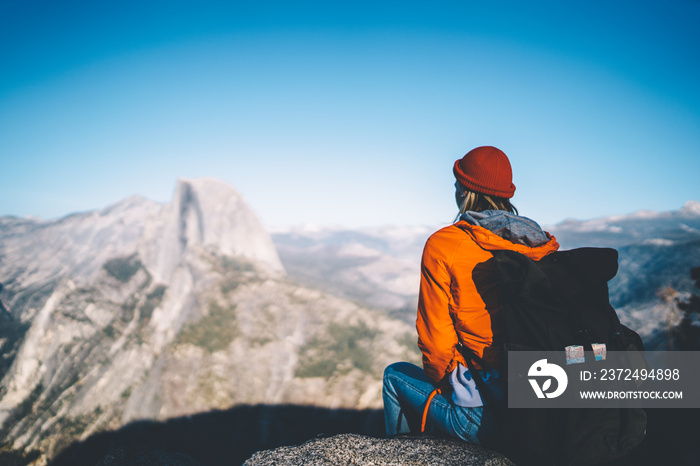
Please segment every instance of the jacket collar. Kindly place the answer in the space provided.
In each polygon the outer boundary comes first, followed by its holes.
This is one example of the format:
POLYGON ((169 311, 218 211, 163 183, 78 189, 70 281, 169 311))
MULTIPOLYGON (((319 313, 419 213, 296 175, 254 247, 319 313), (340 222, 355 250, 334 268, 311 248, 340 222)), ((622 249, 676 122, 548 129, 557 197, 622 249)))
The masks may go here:
MULTIPOLYGON (((513 230, 508 228, 495 230, 500 233, 504 231, 505 238, 485 227, 477 224, 472 224, 464 220, 460 220, 454 225, 470 235, 475 242, 482 248, 489 251, 496 250, 510 250, 521 253, 533 260, 538 260, 550 253, 558 250, 559 245, 555 237, 540 229, 541 235, 541 241, 533 241, 532 237, 525 235, 525 239, 518 235, 513 235, 513 230)), ((528 220, 539 227, 534 221, 528 220)))

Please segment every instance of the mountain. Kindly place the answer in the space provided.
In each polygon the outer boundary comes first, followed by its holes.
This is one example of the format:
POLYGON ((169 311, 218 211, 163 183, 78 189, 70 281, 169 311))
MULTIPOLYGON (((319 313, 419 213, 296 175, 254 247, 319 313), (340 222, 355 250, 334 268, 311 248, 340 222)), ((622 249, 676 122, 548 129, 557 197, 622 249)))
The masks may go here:
POLYGON ((0 435, 8 449, 40 452, 41 463, 55 456, 73 441, 141 419, 160 420, 244 404, 275 403, 360 408, 381 406, 381 373, 386 365, 397 360, 418 361, 412 327, 361 305, 299 283, 287 276, 269 235, 242 197, 231 187, 214 179, 179 180, 171 203, 160 204, 135 196, 104 209, 47 221, 0 217, 0 344, 2 349, 0 399, 0 435))

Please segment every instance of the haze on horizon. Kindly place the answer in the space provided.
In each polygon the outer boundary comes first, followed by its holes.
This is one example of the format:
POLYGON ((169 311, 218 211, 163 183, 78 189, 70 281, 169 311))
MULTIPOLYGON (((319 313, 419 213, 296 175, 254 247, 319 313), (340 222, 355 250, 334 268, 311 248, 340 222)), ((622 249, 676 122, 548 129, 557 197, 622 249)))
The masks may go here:
POLYGON ((700 3, 687 0, 656 1, 528 2, 334 2, 122 2, 110 4, 80 1, 64 4, 42 1, 0 3, 0 163, 0 215, 53 217, 100 208, 137 193, 160 203, 171 199, 177 178, 217 177, 237 188, 268 227, 283 227, 307 223, 356 227, 390 224, 433 225, 451 221, 454 215, 452 163, 477 145, 496 145, 510 156, 517 190, 513 201, 522 213, 544 224, 647 210, 679 210, 687 200, 699 200, 700 154, 700 3))

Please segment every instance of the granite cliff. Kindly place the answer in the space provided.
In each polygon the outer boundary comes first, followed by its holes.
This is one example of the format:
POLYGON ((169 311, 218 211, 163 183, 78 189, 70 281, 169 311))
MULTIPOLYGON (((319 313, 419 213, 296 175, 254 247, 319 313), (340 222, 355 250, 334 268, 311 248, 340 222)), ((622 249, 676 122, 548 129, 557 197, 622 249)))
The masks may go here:
POLYGON ((70 443, 139 419, 160 420, 243 404, 276 403, 360 408, 381 406, 381 372, 386 364, 400 359, 416 360, 415 343, 411 327, 348 301, 294 282, 287 277, 269 236, 243 198, 232 187, 213 179, 179 180, 172 202, 163 205, 135 196, 107 208, 48 221, 0 217, 0 344, 3 352, 0 394, 0 429, 6 447, 19 452, 40 451, 39 464, 55 456, 70 443))

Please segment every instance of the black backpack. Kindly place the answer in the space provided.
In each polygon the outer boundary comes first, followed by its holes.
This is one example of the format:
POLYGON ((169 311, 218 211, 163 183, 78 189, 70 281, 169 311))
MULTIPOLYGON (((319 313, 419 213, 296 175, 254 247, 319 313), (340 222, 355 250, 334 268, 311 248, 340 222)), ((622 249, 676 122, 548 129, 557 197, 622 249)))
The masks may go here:
MULTIPOLYGON (((569 345, 580 345, 592 353, 592 343, 605 343, 609 351, 643 351, 643 345, 639 335, 622 324, 609 302, 607 282, 617 274, 617 251, 609 248, 582 248, 551 253, 539 261, 534 261, 519 253, 507 250, 491 251, 494 257, 483 266, 498 273, 501 289, 501 306, 500 318, 503 329, 502 371, 507 375, 507 352, 523 350, 534 351, 563 351, 569 345)), ((495 403, 481 377, 476 376, 475 381, 487 404, 497 406, 501 427, 500 449, 518 464, 588 465, 610 461, 622 457, 640 443, 644 436, 647 417, 642 409, 633 408, 539 409, 505 409, 504 405, 495 403)), ((464 345, 459 345, 472 373, 477 374, 472 361, 480 362, 478 357, 464 345)))

